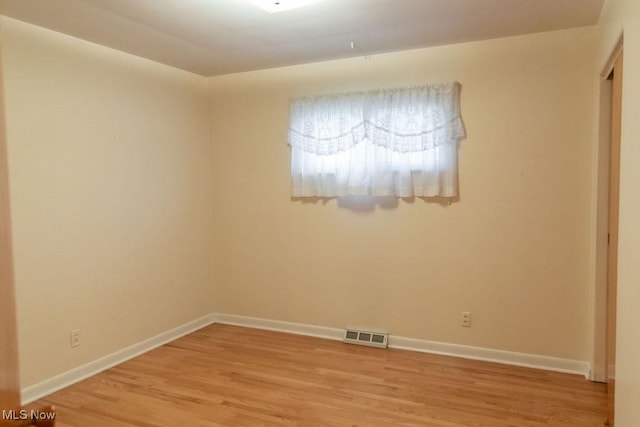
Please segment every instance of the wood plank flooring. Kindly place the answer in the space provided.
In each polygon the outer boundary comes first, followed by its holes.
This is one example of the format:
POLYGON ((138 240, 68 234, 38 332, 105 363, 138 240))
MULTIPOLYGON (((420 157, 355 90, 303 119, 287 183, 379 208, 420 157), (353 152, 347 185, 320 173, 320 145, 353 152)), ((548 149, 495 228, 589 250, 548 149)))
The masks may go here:
POLYGON ((33 406, 55 405, 58 413, 56 426, 96 427, 109 426, 163 427, 168 426, 386 426, 406 425, 427 426, 603 426, 606 418, 606 386, 588 381, 578 376, 392 349, 384 350, 350 345, 339 342, 295 335, 215 324, 191 334, 33 403, 33 406))

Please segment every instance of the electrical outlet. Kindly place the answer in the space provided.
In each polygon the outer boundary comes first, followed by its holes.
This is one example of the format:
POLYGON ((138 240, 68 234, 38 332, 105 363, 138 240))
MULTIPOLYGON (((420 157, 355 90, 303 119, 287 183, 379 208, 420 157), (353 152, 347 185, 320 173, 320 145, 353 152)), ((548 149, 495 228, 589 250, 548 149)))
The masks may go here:
POLYGON ((461 326, 464 327, 471 327, 471 312, 462 312, 461 315, 461 326))
POLYGON ((70 346, 73 348, 78 347, 80 344, 80 329, 78 329, 70 331, 70 346))

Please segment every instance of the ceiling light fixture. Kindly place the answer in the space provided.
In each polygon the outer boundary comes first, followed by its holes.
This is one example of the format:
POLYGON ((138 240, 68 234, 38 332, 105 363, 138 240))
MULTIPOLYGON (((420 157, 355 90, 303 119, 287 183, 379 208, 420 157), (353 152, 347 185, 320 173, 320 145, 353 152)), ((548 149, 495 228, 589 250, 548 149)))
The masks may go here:
POLYGON ((302 7, 307 6, 321 0, 249 0, 254 4, 264 10, 270 13, 275 13, 302 7))

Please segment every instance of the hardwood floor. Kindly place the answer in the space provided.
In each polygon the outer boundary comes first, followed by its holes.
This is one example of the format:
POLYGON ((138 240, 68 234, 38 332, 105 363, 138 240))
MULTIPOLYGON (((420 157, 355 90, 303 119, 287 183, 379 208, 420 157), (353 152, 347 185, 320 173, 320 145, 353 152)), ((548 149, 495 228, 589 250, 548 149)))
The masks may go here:
POLYGON ((56 426, 100 427, 105 426, 278 426, 282 425, 329 426, 384 426, 407 425, 434 426, 603 426, 606 416, 606 386, 588 381, 578 376, 392 349, 381 350, 315 338, 215 324, 173 342, 35 402, 32 406, 55 405, 58 413, 56 426))

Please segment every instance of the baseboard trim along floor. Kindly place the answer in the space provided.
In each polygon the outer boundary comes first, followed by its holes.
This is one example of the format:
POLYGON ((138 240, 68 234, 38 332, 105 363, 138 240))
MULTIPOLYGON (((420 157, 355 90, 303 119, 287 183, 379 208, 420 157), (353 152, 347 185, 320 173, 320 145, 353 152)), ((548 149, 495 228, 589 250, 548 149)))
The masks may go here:
MULTIPOLYGON (((112 367, 211 324, 217 323, 296 334, 334 340, 343 340, 345 331, 341 329, 289 322, 220 313, 215 313, 200 318, 78 367, 36 384, 22 389, 22 403, 25 405, 112 367)), ((446 343, 396 336, 389 334, 389 348, 391 348, 444 355, 558 372, 582 375, 589 380, 591 367, 589 362, 531 354, 446 343)))
POLYGON ((110 368, 161 346, 209 325, 215 321, 213 315, 207 315, 165 332, 78 367, 31 386, 22 389, 21 394, 22 405, 25 405, 66 387, 90 377, 110 368))
MULTIPOLYGON (((493 349, 409 338, 389 334, 389 347, 398 349, 444 355, 504 364, 572 374, 582 375, 589 380, 591 367, 590 362, 493 349)), ((214 314, 214 322, 218 323, 284 332, 336 340, 343 340, 345 331, 340 329, 251 317, 217 313, 219 314, 214 314)))

